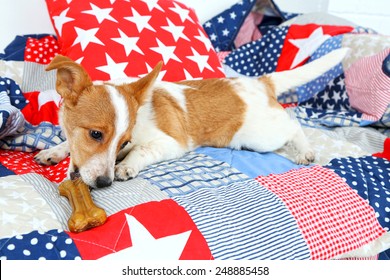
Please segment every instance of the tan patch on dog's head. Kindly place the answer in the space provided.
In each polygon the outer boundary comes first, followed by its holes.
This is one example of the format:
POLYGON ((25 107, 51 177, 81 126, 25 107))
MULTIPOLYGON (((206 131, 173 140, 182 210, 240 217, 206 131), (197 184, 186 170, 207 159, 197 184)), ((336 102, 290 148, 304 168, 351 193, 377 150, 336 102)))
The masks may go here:
POLYGON ((83 67, 65 56, 57 55, 47 67, 47 71, 57 69, 57 74, 56 89, 63 99, 63 104, 60 113, 61 125, 64 130, 69 143, 72 162, 76 167, 82 166, 91 156, 104 150, 106 146, 105 144, 112 136, 114 132, 113 126, 109 125, 112 121, 115 115, 115 111, 111 103, 110 98, 103 84, 98 86, 92 84, 90 77, 83 67), (101 141, 97 141, 91 137, 91 131, 98 131, 102 133, 103 137, 101 141))
POLYGON ((208 145, 216 147, 226 147, 231 141, 235 134, 243 124, 246 110, 246 105, 240 97, 236 93, 231 83, 228 79, 210 79, 208 80, 182 81, 178 84, 189 86, 184 91, 187 103, 188 121, 188 132, 196 145, 208 145))
POLYGON ((73 61, 69 58, 61 55, 57 55, 46 68, 46 71, 57 69, 56 91, 63 97, 65 104, 71 106, 76 104, 79 96, 86 88, 92 85, 92 82, 88 74, 82 66, 73 61))
MULTIPOLYGON (((110 95, 105 84, 98 85, 94 85, 84 68, 70 59, 60 55, 55 57, 49 65, 46 70, 57 69, 57 75, 56 88, 58 92, 63 98, 63 102, 60 112, 60 121, 66 135, 69 145, 72 162, 74 169, 82 168, 90 159, 97 155, 102 154, 107 150, 115 133, 115 110, 110 95), (92 137, 94 133, 101 134, 101 138, 92 137)), ((120 141, 128 141, 131 131, 120 137, 120 141)))
POLYGON ((88 88, 79 96, 75 105, 63 109, 62 116, 62 124, 69 142, 71 155, 73 164, 79 167, 83 166, 93 155, 103 153, 108 147, 115 132, 115 128, 113 120, 115 119, 115 111, 108 93, 103 85, 98 86, 92 86, 88 88), (93 130, 99 132, 103 135, 101 140, 94 139, 91 134, 93 130))

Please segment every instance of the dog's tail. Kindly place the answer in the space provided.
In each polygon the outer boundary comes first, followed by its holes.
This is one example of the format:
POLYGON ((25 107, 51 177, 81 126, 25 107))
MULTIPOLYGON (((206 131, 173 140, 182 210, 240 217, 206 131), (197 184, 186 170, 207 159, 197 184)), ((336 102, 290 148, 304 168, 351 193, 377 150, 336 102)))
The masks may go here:
POLYGON ((276 96, 293 88, 304 84, 320 76, 341 62, 348 52, 350 48, 341 48, 330 52, 330 53, 311 62, 295 69, 291 70, 276 72, 267 75, 273 82, 275 89, 276 96))

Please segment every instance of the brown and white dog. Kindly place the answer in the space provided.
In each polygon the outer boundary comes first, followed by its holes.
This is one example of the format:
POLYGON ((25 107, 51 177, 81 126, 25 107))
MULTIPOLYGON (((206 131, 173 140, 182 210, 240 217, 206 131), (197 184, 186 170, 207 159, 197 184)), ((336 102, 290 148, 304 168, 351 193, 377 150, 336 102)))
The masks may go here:
POLYGON ((63 56, 56 56, 46 70, 57 69, 56 89, 63 99, 60 114, 60 123, 68 140, 55 147, 42 151, 35 156, 36 161, 45 165, 55 164, 67 157, 70 151, 71 160, 68 174, 78 174, 84 182, 92 187, 105 187, 111 185, 113 180, 127 180, 133 178, 145 167, 156 162, 177 158, 199 146, 229 147, 235 149, 248 149, 260 152, 269 152, 280 148, 290 142, 296 151, 295 161, 299 164, 308 164, 314 160, 315 155, 297 121, 292 120, 277 101, 277 96, 286 91, 314 79, 339 63, 346 54, 347 49, 339 49, 319 59, 293 70, 272 73, 258 78, 235 78, 183 81, 174 83, 155 81, 163 64, 158 64, 150 74, 138 80, 130 79, 125 81, 93 82, 82 66, 63 56), (122 160, 116 164, 118 156, 122 160))

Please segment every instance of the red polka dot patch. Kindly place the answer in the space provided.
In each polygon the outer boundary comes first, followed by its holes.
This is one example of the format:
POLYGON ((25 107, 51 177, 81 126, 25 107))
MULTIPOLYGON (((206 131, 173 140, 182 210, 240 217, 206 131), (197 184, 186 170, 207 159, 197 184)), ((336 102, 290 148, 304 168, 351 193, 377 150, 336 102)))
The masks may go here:
POLYGON ((40 165, 34 161, 34 157, 36 153, 21 152, 9 151, 0 151, 0 163, 17 174, 36 173, 42 175, 48 179, 53 182, 59 183, 63 181, 66 177, 69 164, 69 158, 66 159, 55 165, 51 166, 44 166, 40 165))
POLYGON ((59 48, 58 43, 55 37, 51 36, 47 36, 40 39, 28 38, 26 45, 25 52, 25 58, 24 56, 25 61, 33 62, 41 64, 48 64, 59 52, 59 48))

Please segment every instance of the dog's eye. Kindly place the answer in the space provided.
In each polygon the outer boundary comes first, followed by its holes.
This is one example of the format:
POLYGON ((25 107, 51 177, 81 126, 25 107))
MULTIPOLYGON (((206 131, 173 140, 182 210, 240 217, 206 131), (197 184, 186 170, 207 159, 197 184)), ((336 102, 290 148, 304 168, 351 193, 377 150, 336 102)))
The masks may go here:
POLYGON ((124 147, 125 149, 125 147, 129 142, 130 141, 126 141, 120 146, 120 150, 122 150, 124 147))
POLYGON ((93 130, 92 130, 89 132, 91 137, 95 140, 100 141, 102 140, 103 136, 102 132, 93 130))

